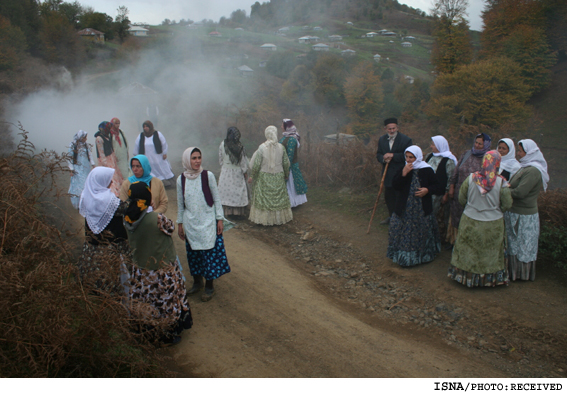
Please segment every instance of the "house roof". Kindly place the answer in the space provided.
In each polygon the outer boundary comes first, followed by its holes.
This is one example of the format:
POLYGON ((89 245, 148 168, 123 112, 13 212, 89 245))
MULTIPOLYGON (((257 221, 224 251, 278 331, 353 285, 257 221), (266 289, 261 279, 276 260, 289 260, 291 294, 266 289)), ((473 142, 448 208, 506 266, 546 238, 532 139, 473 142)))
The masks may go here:
POLYGON ((343 53, 354 53, 357 52, 351 49, 347 49, 340 52, 343 53))
POLYGON ((94 29, 90 28, 85 28, 85 29, 78 31, 77 34, 82 35, 104 35, 104 33, 94 29))
POLYGON ((250 72, 255 71, 253 70, 249 67, 245 65, 243 65, 237 68, 239 69, 237 70, 242 71, 250 72))
POLYGON ((136 26, 132 26, 127 30, 130 31, 149 31, 149 29, 146 29, 142 27, 136 26))
POLYGON ((260 46, 263 48, 266 48, 271 47, 269 48, 273 47, 276 47, 276 45, 270 43, 266 43, 260 46))
POLYGON ((315 47, 322 48, 324 47, 328 47, 330 46, 322 43, 318 43, 320 44, 316 44, 311 47, 315 47))

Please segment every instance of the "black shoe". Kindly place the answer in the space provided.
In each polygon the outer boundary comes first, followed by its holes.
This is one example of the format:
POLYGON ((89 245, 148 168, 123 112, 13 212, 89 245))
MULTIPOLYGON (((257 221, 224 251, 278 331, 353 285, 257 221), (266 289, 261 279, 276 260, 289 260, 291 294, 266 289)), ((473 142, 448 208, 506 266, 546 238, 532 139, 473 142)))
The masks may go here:
POLYGON ((193 285, 191 289, 187 291, 187 295, 192 295, 197 293, 201 291, 204 288, 203 277, 198 275, 193 275, 194 280, 193 285))
POLYGON ((206 302, 210 301, 213 297, 215 293, 215 292, 214 288, 205 288, 205 290, 203 294, 201 296, 201 300, 202 302, 206 302))

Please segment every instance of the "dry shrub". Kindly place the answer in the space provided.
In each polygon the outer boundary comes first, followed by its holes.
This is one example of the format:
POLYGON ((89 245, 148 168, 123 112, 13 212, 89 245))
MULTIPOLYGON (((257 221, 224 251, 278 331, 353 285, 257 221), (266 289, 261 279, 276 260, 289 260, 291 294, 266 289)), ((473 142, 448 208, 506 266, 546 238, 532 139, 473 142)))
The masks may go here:
POLYGON ((75 258, 69 253, 71 240, 51 222, 46 213, 51 208, 48 199, 56 192, 55 180, 58 173, 64 171, 64 158, 52 152, 34 153, 34 148, 23 131, 23 138, 13 155, 0 160, 0 178, 2 186, 0 190, 0 230, 2 234, 0 252, 0 377, 100 377, 161 376, 166 375, 154 348, 132 332, 128 314, 117 295, 94 290, 88 282, 83 284, 75 280, 76 271, 75 258))
POLYGON ((567 190, 561 189, 557 189, 541 193, 538 200, 538 209, 540 218, 541 228, 539 243, 539 259, 547 260, 553 263, 567 273, 567 260, 565 256, 567 255, 567 190))
POLYGON ((376 160, 377 139, 373 139, 370 143, 366 145, 360 141, 354 141, 344 145, 324 143, 314 144, 302 144, 299 156, 302 172, 308 183, 318 186, 339 186, 362 190, 379 184, 383 166, 376 160))

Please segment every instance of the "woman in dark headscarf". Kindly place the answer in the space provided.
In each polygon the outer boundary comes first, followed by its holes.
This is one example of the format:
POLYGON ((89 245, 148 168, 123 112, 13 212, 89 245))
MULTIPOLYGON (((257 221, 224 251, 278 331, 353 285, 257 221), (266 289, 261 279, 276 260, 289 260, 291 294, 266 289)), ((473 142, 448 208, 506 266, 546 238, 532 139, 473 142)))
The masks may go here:
POLYGON ((225 140, 221 142, 219 149, 219 163, 221 166, 221 172, 218 184, 218 189, 225 216, 230 215, 235 215, 242 216, 246 215, 246 208, 249 202, 248 198, 247 183, 248 160, 243 146, 240 140, 240 131, 235 127, 230 127, 227 132, 227 136, 225 140))
POLYGON ((307 202, 306 194, 307 192, 307 186, 305 181, 299 168, 298 157, 300 142, 300 138, 296 127, 291 119, 283 119, 282 127, 283 135, 279 142, 285 147, 290 163, 290 175, 286 182, 287 191, 290 199, 290 203, 292 208, 307 202))
POLYGON ((155 129, 151 121, 148 120, 143 123, 143 131, 136 139, 133 153, 134 155, 142 154, 146 156, 150 163, 152 171, 152 175, 163 181, 165 186, 170 186, 170 181, 174 176, 169 162, 167 159, 168 145, 163 134, 155 129))
POLYGON ((151 209, 152 194, 148 186, 145 182, 138 181, 131 184, 128 193, 128 207, 124 214, 124 224, 132 252, 133 265, 130 270, 129 291, 130 302, 129 307, 134 318, 141 320, 143 324, 152 328, 153 337, 170 344, 178 343, 181 339, 180 334, 182 330, 191 328, 192 324, 191 312, 187 301, 185 284, 172 238, 175 227, 173 221, 151 209))
POLYGON ((99 124, 99 131, 95 134, 97 151, 98 165, 115 169, 112 186, 111 187, 112 192, 117 196, 119 195, 119 188, 123 181, 123 175, 118 167, 116 156, 113 148, 112 135, 111 133, 112 123, 104 121, 99 124))
POLYGON ((464 208, 459 202, 459 191, 464 181, 470 174, 481 170, 483 157, 490 149, 491 141, 491 137, 484 133, 480 133, 475 138, 474 144, 471 150, 467 150, 460 158, 451 178, 450 177, 449 198, 451 201, 451 214, 450 221, 447 232, 447 241, 454 245, 461 217, 464 208))

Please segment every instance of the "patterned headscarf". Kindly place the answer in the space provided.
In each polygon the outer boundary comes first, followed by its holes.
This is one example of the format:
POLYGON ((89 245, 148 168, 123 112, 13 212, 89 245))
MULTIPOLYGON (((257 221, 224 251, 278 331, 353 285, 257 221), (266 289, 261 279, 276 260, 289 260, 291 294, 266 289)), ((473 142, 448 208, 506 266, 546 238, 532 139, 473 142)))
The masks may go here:
POLYGON ((152 198, 151 194, 151 190, 146 183, 142 182, 135 182, 130 185, 128 192, 128 201, 129 205, 125 212, 124 220, 128 223, 132 224, 138 220, 144 211, 146 211, 151 205, 152 198))
POLYGON ((494 186, 496 182, 498 177, 502 178, 498 173, 501 161, 501 156, 497 150, 491 150, 486 153, 483 158, 481 170, 473 173, 472 178, 473 182, 478 186, 482 195, 483 195, 491 191, 494 186))
POLYGON ((138 160, 144 171, 142 177, 137 178, 134 174, 127 179, 132 183, 138 182, 143 182, 150 186, 151 180, 153 178, 151 174, 151 167, 150 163, 148 159, 145 155, 140 154, 133 157, 130 161, 130 168, 131 168, 133 160, 138 160))
POLYGON ((115 117, 111 119, 110 124, 111 126, 110 130, 111 134, 115 137, 115 139, 118 143, 121 148, 121 145, 122 147, 121 142, 119 135, 119 128, 115 126, 114 121, 117 120, 119 121, 119 119, 115 117))
POLYGON ((473 147, 471 150, 473 155, 478 157, 482 157, 487 153, 490 148, 491 142, 491 137, 485 133, 481 133, 476 136, 474 141, 473 140, 473 147), (484 142, 484 145, 482 150, 478 150, 474 148, 474 142, 478 138, 482 138, 484 142))
POLYGON ((244 148, 240 140, 241 135, 239 129, 235 127, 229 127, 227 131, 227 136, 224 142, 224 146, 226 154, 230 157, 231 162, 236 165, 240 163, 244 152, 244 148))
POLYGON ((182 158, 182 162, 184 170, 183 175, 188 179, 195 179, 200 176, 203 170, 202 163, 199 169, 194 170, 191 165, 191 157, 192 153, 196 150, 201 153, 201 150, 196 147, 188 147, 184 152, 182 158))
POLYGON ((297 145, 299 148, 300 144, 300 140, 301 138, 297 131, 296 127, 291 119, 283 119, 283 123, 284 129, 283 136, 286 137, 291 137, 296 138, 296 139, 298 143, 297 145))

